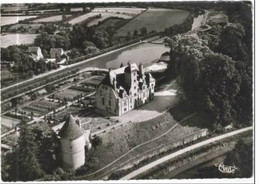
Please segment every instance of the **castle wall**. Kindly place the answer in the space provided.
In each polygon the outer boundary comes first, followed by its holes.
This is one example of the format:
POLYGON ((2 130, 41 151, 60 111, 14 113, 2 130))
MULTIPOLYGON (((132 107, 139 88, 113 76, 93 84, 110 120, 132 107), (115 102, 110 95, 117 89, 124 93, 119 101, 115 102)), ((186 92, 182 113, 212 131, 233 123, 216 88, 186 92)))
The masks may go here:
POLYGON ((83 134, 82 136, 72 141, 70 140, 61 138, 61 151, 63 164, 64 168, 71 168, 76 169, 85 164, 85 137, 83 134))

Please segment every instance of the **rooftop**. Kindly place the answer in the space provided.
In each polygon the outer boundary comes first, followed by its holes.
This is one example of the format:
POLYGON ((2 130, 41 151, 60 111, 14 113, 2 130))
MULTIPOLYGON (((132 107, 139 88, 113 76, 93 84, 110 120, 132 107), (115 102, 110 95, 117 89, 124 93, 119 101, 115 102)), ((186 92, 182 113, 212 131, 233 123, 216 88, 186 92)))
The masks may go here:
POLYGON ((58 134, 60 137, 65 139, 74 140, 78 138, 84 134, 83 130, 81 130, 81 129, 76 123, 77 119, 75 118, 71 115, 69 115, 69 116, 66 120, 66 121, 61 129, 58 134))

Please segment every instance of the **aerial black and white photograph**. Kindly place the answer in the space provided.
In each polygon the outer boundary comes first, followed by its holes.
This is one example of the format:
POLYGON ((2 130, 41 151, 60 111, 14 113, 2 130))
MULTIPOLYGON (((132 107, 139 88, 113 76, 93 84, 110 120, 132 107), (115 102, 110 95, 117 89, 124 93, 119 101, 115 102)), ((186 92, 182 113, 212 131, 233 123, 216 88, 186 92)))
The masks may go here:
POLYGON ((124 182, 128 181, 141 182, 170 181, 175 182, 195 179, 220 181, 229 180, 229 182, 243 180, 254 184, 255 170, 254 147, 255 143, 254 98, 254 0, 242 1, 173 1, 146 1, 48 2, 1 3, 0 21, 1 29, 1 153, 1 182, 46 182, 50 181, 91 182, 124 182))

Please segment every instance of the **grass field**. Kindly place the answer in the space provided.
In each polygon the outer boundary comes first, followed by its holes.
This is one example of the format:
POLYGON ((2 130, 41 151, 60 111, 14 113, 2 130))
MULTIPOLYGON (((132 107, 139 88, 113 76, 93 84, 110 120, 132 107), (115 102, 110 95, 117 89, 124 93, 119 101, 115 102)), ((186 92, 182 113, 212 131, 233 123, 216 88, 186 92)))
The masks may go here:
POLYGON ((139 14, 146 9, 142 8, 138 8, 132 7, 133 8, 119 7, 99 7, 101 8, 96 8, 92 11, 95 12, 109 12, 113 13, 128 14, 135 15, 139 14))
MULTIPOLYGON (((41 22, 57 22, 62 20, 62 15, 55 15, 57 16, 53 16, 44 18, 37 19, 32 22, 38 23, 41 22)), ((66 17, 72 16, 70 15, 66 15, 66 17)))
POLYGON ((94 19, 90 21, 90 22, 86 25, 91 26, 98 24, 98 23, 103 21, 107 19, 108 18, 112 17, 116 17, 126 19, 131 19, 132 17, 131 15, 121 14, 110 12, 97 12, 93 11, 93 12, 88 13, 75 18, 69 21, 70 24, 73 25, 80 23, 91 17, 97 16, 97 15, 101 14, 101 18, 94 19))
MULTIPOLYGON (((155 138, 169 130, 173 126, 177 123, 171 116, 170 114, 166 114, 152 120, 140 123, 129 123, 122 126, 114 130, 109 132, 103 133, 99 135, 102 139, 102 145, 97 148, 92 157, 95 163, 93 166, 92 170, 95 170, 104 166, 115 160, 128 151, 132 148, 140 144, 155 138)), ((140 147, 136 150, 132 152, 124 158, 118 162, 118 164, 133 158, 149 150, 167 143, 173 142, 175 140, 191 133, 198 130, 199 128, 178 126, 165 136, 159 139, 144 146, 140 147)))
POLYGON ((122 27, 118 30, 116 35, 119 36, 125 36, 128 31, 133 34, 133 33, 135 29, 139 30, 140 28, 145 27, 147 28, 148 32, 153 30, 156 31, 163 31, 165 28, 170 27, 176 24, 180 24, 183 23, 190 13, 189 12, 185 10, 173 9, 159 9, 151 8, 142 14, 138 16, 122 27))
POLYGON ((34 40, 38 34, 7 34, 5 35, 1 35, 1 48, 5 48, 11 45, 17 45, 26 44, 30 44, 34 42, 34 40))
POLYGON ((1 16, 1 26, 12 24, 18 23, 18 21, 23 20, 24 20, 37 17, 38 16, 1 16))

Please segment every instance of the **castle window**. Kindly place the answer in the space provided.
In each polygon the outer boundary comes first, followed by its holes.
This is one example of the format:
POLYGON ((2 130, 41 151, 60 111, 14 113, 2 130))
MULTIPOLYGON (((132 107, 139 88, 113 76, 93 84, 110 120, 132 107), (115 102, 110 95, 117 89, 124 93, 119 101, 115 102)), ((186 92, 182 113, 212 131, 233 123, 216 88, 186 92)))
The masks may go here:
POLYGON ((109 107, 111 105, 111 101, 109 99, 109 107))
POLYGON ((102 98, 102 99, 102 103, 104 106, 105 102, 104 98, 102 98))
POLYGON ((124 106, 128 105, 127 104, 127 100, 124 101, 124 106))
POLYGON ((126 107, 125 109, 124 107, 124 111, 127 111, 126 107))
POLYGON ((136 82, 136 80, 133 81, 136 82))
POLYGON ((134 96, 136 96, 136 93, 134 93, 134 96))
POLYGON ((134 86, 134 89, 136 89, 136 86, 134 86))

